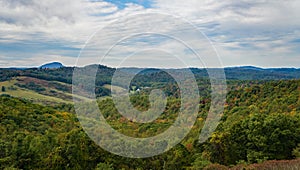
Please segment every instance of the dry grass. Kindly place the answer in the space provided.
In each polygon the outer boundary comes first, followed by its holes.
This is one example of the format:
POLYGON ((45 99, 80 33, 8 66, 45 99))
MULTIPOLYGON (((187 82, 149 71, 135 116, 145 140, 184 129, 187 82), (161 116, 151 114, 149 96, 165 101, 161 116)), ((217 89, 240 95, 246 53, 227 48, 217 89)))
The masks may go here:
POLYGON ((238 165, 232 168, 229 169, 232 170, 300 170, 300 159, 297 159, 293 160, 276 160, 266 161, 262 163, 258 164, 242 165, 238 165))

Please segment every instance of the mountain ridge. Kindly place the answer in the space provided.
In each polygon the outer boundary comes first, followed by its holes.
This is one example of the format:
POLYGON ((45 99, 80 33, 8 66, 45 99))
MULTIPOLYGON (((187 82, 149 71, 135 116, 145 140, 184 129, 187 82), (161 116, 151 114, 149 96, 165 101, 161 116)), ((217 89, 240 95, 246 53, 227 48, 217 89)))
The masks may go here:
MULTIPOLYGON (((149 78, 160 77, 161 79, 165 79, 163 72, 170 71, 175 71, 179 74, 181 70, 190 69, 194 74, 196 78, 203 78, 207 79, 209 78, 207 70, 212 69, 223 69, 226 76, 226 79, 231 80, 275 80, 300 79, 300 68, 263 68, 252 66, 238 66, 236 67, 214 68, 180 68, 176 69, 150 68, 139 68, 131 67, 117 68, 122 72, 129 75, 136 74, 147 76, 149 78)), ((45 64, 39 67, 27 68, 28 69, 22 68, 0 68, 0 74, 1 76, 0 81, 18 75, 38 77, 48 80, 48 79, 59 80, 59 81, 63 80, 68 83, 72 83, 72 75, 74 69, 97 69, 98 66, 98 74, 102 78, 98 77, 106 83, 111 81, 112 76, 116 70, 116 68, 114 68, 98 64, 94 64, 82 67, 67 66, 63 66, 63 64, 57 62, 45 64), (49 69, 49 71, 44 72, 40 72, 40 70, 45 70, 49 69)))

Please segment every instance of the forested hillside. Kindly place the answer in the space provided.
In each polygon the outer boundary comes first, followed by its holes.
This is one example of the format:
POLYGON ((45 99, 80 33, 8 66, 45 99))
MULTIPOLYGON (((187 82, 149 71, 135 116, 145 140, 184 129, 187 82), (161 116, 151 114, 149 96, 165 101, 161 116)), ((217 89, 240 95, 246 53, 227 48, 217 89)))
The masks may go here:
POLYGON ((207 142, 204 146, 204 150, 203 155, 212 162, 216 162, 227 165, 232 165, 241 162, 254 163, 261 162, 265 160, 271 160, 292 159, 299 155, 298 150, 298 146, 300 139, 300 92, 300 81, 272 81, 257 85, 255 84, 249 87, 236 89, 228 93, 225 114, 222 119, 223 120, 218 129, 207 142))
MULTIPOLYGON (((300 156, 300 80, 256 81, 228 81, 228 92, 224 114, 216 131, 205 143, 198 143, 198 137, 205 120, 210 106, 209 85, 206 79, 198 80, 199 88, 203 88, 199 105, 200 110, 194 127, 187 137, 173 149, 161 155, 145 159, 133 159, 117 156, 105 151, 98 146, 86 135, 76 117, 72 104, 57 102, 48 106, 33 103, 29 100, 16 98, 3 94, 0 98, 0 127, 1 131, 0 146, 0 169, 14 168, 19 169, 152 169, 197 169, 217 167, 221 168, 236 167, 246 167, 247 164, 264 162, 265 160, 285 160, 294 159, 300 156)), ((107 121, 117 130, 127 135, 137 137, 144 137, 156 135, 167 129, 174 121, 180 107, 180 100, 177 95, 176 84, 171 82, 159 83, 154 83, 148 80, 152 88, 159 87, 169 94, 167 109, 157 120, 149 124, 139 124, 129 121, 121 116, 117 111, 109 97, 105 99, 99 99, 99 107, 107 121)), ((149 106, 148 93, 146 89, 140 93, 133 93, 130 98, 136 108, 146 111, 149 106)), ((61 92, 68 92, 67 83, 58 85, 48 80, 47 88, 55 89, 61 92)), ((25 88, 32 88, 36 91, 36 86, 28 84, 25 88)), ((277 161, 272 164, 263 164, 260 166, 276 166, 277 161)), ((286 166, 297 166, 298 164, 286 162, 286 166)), ((43 70, 47 72, 57 72, 59 70, 43 70)), ((10 73, 14 76, 21 76, 20 74, 10 73)), ((60 74, 72 74, 65 71, 60 74)), ((53 73, 54 77, 59 77, 59 75, 53 73)), ((33 69, 29 72, 39 72, 33 69)))

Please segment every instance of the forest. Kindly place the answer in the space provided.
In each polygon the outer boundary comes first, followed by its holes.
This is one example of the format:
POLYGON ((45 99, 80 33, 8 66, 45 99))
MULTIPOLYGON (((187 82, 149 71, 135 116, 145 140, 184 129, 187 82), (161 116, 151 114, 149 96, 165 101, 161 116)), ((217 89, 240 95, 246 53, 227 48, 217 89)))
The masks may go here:
MULTIPOLYGON (((176 146, 163 154, 148 158, 128 158, 115 155, 103 149, 90 139, 83 129, 76 114, 72 100, 71 91, 73 67, 64 67, 57 69, 0 69, 0 78, 0 169, 90 169, 94 170, 133 169, 141 170, 146 169, 255 169, 291 169, 300 167, 300 114, 300 71, 296 69, 262 69, 251 67, 225 68, 227 80, 227 94, 224 112, 220 123, 214 133, 203 143, 199 143, 199 135, 206 119, 211 104, 210 83, 205 70, 192 68, 196 78, 200 94, 198 119, 189 134, 176 146), (32 97, 27 97, 29 93, 32 97)), ((150 123, 136 123, 128 120, 119 114, 110 95, 109 85, 115 69, 104 66, 92 65, 81 69, 91 69, 98 66, 95 91, 98 106, 106 120, 114 129, 126 135, 134 137, 143 137, 154 136, 167 130, 174 122, 180 110, 180 91, 175 80, 163 71, 151 69, 142 72, 133 79, 130 86, 131 90, 130 101, 139 110, 144 111, 149 108, 149 94, 152 89, 160 89, 164 91, 167 97, 167 105, 165 111, 154 121, 150 123), (136 89, 142 89, 137 93, 136 89)), ((129 68, 122 70, 125 74, 131 74, 137 68, 129 68)), ((80 96, 72 96, 80 99, 80 96)))

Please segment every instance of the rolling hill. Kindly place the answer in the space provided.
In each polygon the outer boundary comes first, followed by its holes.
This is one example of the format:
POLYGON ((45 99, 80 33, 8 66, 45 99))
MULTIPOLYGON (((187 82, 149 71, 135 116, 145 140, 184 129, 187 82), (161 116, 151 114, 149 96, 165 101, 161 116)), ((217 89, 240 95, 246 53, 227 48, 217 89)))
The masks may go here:
MULTIPOLYGON (((24 69, 10 68, 0 68, 0 84, 5 90, 0 93, 27 99, 34 102, 47 104, 52 103, 72 103, 72 79, 74 67, 64 67, 61 63, 56 62, 46 64, 38 68, 28 68, 24 69)), ((290 68, 270 68, 266 69, 249 66, 245 66, 241 67, 232 67, 224 69, 228 84, 243 84, 246 86, 251 82, 262 82, 272 80, 291 80, 300 78, 300 69, 290 68)), ((169 94, 173 94, 177 93, 177 87, 173 78, 166 74, 165 70, 155 69, 148 69, 144 70, 140 68, 122 68, 120 69, 125 78, 126 77, 139 72, 131 82, 131 89, 148 89, 165 87, 164 90, 169 94)), ((98 68, 95 92, 97 97, 110 96, 110 85, 112 77, 116 69, 100 65, 90 65, 77 69, 86 70, 98 68)), ((201 88, 209 86, 209 78, 206 69, 191 68, 201 88)), ((168 71, 175 71, 179 74, 182 69, 169 69, 168 71)), ((74 96, 76 99, 83 100, 87 98, 78 96, 74 96)), ((116 88, 123 88, 121 87, 113 87, 116 88)))
MULTIPOLYGON (((199 102, 199 112, 196 123, 185 139, 173 149, 159 156, 143 160, 122 158, 106 152, 92 142, 82 130, 74 113, 73 98, 83 102, 88 108, 90 99, 82 96, 72 95, 72 78, 75 67, 63 67, 51 68, 51 64, 45 67, 20 69, 16 68, 0 68, 0 75, 0 119, 0 128, 3 132, 0 139, 0 168, 14 167, 21 169, 58 169, 62 167, 69 169, 94 169, 98 167, 102 169, 136 169, 141 168, 146 169, 153 168, 158 169, 163 166, 167 166, 173 169, 179 168, 201 169, 206 166, 227 168, 232 165, 236 167, 252 167, 252 165, 236 165, 242 162, 249 164, 262 162, 268 160, 278 160, 293 159, 300 156, 300 104, 300 69, 288 68, 273 68, 266 69, 249 66, 224 68, 227 79, 228 91, 224 114, 216 132, 204 143, 198 143, 198 135, 206 119, 210 104, 210 82, 206 69, 191 68, 197 81, 201 98, 199 102), (81 155, 78 159, 71 155, 81 155), (88 157, 89 153, 95 157, 88 157)), ((90 65, 78 69, 85 71, 97 68, 98 72, 96 78, 95 93, 98 98, 99 108, 110 125, 119 132, 132 137, 145 137, 152 136, 162 133, 172 125, 178 113, 180 105, 180 91, 174 79, 163 70, 155 69, 125 68, 121 68, 122 76, 126 77, 141 71, 132 81, 130 87, 131 95, 130 100, 136 108, 142 111, 147 110, 150 105, 148 98, 149 92, 153 89, 158 88, 164 91, 168 100, 165 112, 153 122, 146 124, 136 123, 121 116, 118 112, 110 96, 110 89, 124 91, 123 84, 111 86, 111 80, 116 69, 100 65, 90 65)), ((271 161, 270 163, 254 165, 259 167, 270 166, 274 167, 277 161, 271 161)), ((181 69, 169 69, 180 75, 184 76, 181 69)), ((299 161, 284 161, 293 164, 289 166, 298 166, 299 161)), ((88 120, 91 124, 95 120, 88 120)))

